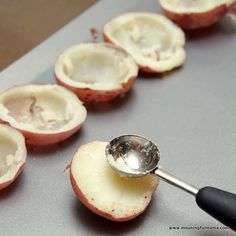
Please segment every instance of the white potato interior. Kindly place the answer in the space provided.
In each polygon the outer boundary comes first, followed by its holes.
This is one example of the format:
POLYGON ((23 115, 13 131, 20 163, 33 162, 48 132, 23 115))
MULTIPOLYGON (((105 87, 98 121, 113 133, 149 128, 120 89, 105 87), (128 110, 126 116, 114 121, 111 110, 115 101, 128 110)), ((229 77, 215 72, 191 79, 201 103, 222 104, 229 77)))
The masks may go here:
POLYGON ((29 124, 29 123, 37 129, 50 130, 55 130, 60 128, 67 124, 71 118, 71 114, 66 114, 66 102, 60 97, 53 94, 49 94, 42 91, 41 93, 37 94, 37 96, 32 95, 31 93, 27 95, 23 94, 15 94, 14 97, 9 97, 5 100, 3 104, 9 111, 9 115, 13 117, 17 122, 25 124, 29 124))
POLYGON ((0 185, 7 182, 8 181, 12 181, 16 174, 19 169, 25 163, 26 159, 26 153, 27 153, 25 145, 25 141, 23 135, 18 131, 6 125, 0 124, 0 152, 1 150, 0 159, 0 185))
POLYGON ((135 53, 141 53, 144 57, 148 57, 154 60, 160 60, 170 56, 172 54, 164 53, 172 47, 171 42, 171 33, 161 22, 157 22, 152 19, 147 18, 143 17, 139 17, 134 21, 130 21, 120 27, 111 34, 117 40, 125 47, 131 49, 135 53))
POLYGON ((17 147, 16 143, 12 140, 5 136, 3 136, 0 132, 0 148, 1 152, 0 157, 0 177, 7 173, 9 169, 9 166, 16 165, 16 163, 14 163, 14 156, 16 152, 17 148, 17 147))
POLYGON ((76 87, 85 88, 97 89, 98 90, 120 88, 122 83, 124 83, 128 81, 132 75, 137 75, 137 68, 134 62, 130 56, 126 53, 119 49, 107 44, 80 44, 69 49, 59 57, 55 67, 55 72, 58 78, 76 87))
POLYGON ((216 7, 222 4, 226 4, 226 5, 230 4, 235 0, 160 0, 160 1, 164 8, 173 9, 174 12, 202 12, 207 11, 216 7))
POLYGON ((183 48, 185 41, 185 37, 183 31, 164 16, 152 13, 140 13, 128 13, 118 16, 107 23, 104 27, 104 33, 112 42, 128 51, 133 57, 138 65, 145 68, 146 67, 150 68, 152 72, 162 72, 170 70, 178 66, 182 65, 185 59, 185 52, 183 48))
POLYGON ((60 131, 70 129, 84 121, 86 117, 86 110, 77 96, 61 86, 55 85, 27 85, 25 86, 20 86, 11 88, 0 95, 0 118, 10 123, 14 127, 25 130, 34 131, 42 133, 55 133, 60 131))
POLYGON ((111 168, 107 162, 105 154, 105 148, 107 144, 106 142, 100 142, 96 141, 85 145, 80 148, 73 159, 71 167, 72 174, 76 181, 77 185, 89 203, 95 207, 100 211, 106 212, 116 218, 128 217, 143 211, 148 204, 155 189, 158 183, 158 178, 151 176, 147 176, 139 178, 122 178, 111 168))
POLYGON ((89 84, 96 84, 102 86, 107 83, 111 83, 118 84, 122 73, 127 76, 128 71, 128 67, 124 65, 122 69, 120 67, 122 63, 116 60, 116 57, 112 56, 112 54, 106 54, 102 52, 96 51, 98 52, 87 52, 85 51, 80 54, 76 54, 70 57, 73 64, 74 69, 71 75, 71 79, 77 81, 89 84))

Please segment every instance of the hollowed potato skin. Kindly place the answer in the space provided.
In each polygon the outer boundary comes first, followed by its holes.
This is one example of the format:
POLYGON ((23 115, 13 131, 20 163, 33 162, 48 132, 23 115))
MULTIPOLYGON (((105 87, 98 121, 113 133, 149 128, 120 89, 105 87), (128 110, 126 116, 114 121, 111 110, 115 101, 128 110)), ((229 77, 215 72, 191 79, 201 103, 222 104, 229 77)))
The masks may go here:
POLYGON ((182 13, 172 12, 166 9, 162 8, 162 9, 166 16, 178 25, 183 29, 187 30, 191 30, 195 29, 208 27, 216 23, 229 11, 232 6, 232 5, 229 6, 225 4, 223 4, 209 11, 200 13, 182 13))

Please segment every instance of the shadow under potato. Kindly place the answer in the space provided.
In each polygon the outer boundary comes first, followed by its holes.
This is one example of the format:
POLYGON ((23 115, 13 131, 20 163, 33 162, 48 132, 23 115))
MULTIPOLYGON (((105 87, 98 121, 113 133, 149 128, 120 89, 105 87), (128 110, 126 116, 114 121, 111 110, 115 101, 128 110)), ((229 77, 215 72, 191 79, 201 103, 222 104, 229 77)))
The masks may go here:
POLYGON ((236 17, 234 21, 229 15, 227 15, 220 20, 220 21, 215 24, 208 27, 192 30, 186 30, 185 32, 187 40, 196 40, 214 37, 217 34, 232 34, 236 33, 236 17))
POLYGON ((30 156, 39 157, 46 157, 51 154, 55 154, 56 152, 60 152, 65 150, 69 150, 71 146, 75 144, 84 134, 84 131, 82 126, 81 129, 70 137, 65 140, 62 141, 54 144, 45 145, 41 146, 36 146, 28 144, 27 147, 27 151, 30 156))
POLYGON ((72 205, 72 212, 77 219, 79 223, 90 229, 94 232, 99 235, 107 234, 112 235, 125 233, 132 232, 134 233, 134 230, 139 228, 144 224, 151 207, 152 207, 153 201, 151 201, 149 205, 145 211, 137 217, 133 219, 126 222, 115 222, 99 216, 87 209, 76 197, 72 205))
POLYGON ((185 32, 187 41, 188 40, 198 40, 200 39, 214 37, 214 35, 220 32, 220 28, 221 28, 219 24, 217 23, 213 25, 208 27, 198 29, 190 30, 186 30, 185 32))
POLYGON ((180 66, 172 69, 172 70, 160 73, 161 72, 155 72, 151 73, 141 72, 140 70, 138 79, 149 80, 154 80, 159 79, 161 80, 169 78, 171 75, 181 70, 182 68, 183 70, 184 65, 184 64, 180 66))
MULTIPOLYGON (((123 96, 125 97, 117 98, 115 99, 110 101, 93 104, 83 104, 85 105, 88 112, 89 113, 101 113, 112 112, 116 110, 121 108, 123 106, 134 101, 135 99, 135 93, 134 89, 132 89, 123 96)), ((134 85, 135 87, 135 84, 134 85)))
POLYGON ((221 21, 219 24, 221 31, 225 33, 226 34, 230 34, 228 35, 235 34, 236 32, 236 14, 234 18, 234 20, 230 15, 226 15, 221 21))

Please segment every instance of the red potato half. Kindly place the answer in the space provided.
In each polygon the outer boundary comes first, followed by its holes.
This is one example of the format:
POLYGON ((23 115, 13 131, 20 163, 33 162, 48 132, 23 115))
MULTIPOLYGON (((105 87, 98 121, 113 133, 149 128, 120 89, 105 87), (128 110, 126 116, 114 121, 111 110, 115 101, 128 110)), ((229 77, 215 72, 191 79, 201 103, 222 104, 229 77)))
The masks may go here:
POLYGON ((1 154, 0 159, 0 190, 7 187, 9 185, 15 180, 22 171, 26 161, 27 153, 24 136, 18 131, 6 125, 1 124, 0 127, 0 150, 1 154))
POLYGON ((80 44, 72 47, 67 50, 61 55, 59 57, 55 65, 55 77, 58 83, 76 93, 80 99, 86 103, 90 103, 105 102, 122 96, 130 90, 138 74, 138 68, 132 57, 122 49, 110 44, 102 43, 95 44, 93 43, 89 43, 85 44, 80 44))
POLYGON ((159 180, 156 176, 151 176, 151 175, 138 178, 129 178, 121 177, 111 168, 107 162, 105 154, 106 142, 94 141, 80 147, 72 160, 70 168, 70 177, 72 186, 74 191, 80 200, 85 206, 96 214, 113 221, 127 221, 136 217, 144 211, 150 202, 153 194, 157 187, 159 180))
POLYGON ((160 73, 168 71, 180 66, 185 62, 185 52, 184 48, 185 42, 185 36, 183 31, 166 17, 158 14, 141 12, 136 12, 134 13, 127 13, 116 17, 106 23, 103 29, 104 39, 105 41, 110 42, 125 49, 134 59, 138 65, 140 70, 141 71, 149 73, 160 73))
POLYGON ((158 0, 165 14, 169 18, 177 24, 182 28, 187 30, 200 28, 207 27, 216 23, 229 11, 235 0, 158 0))
POLYGON ((85 108, 75 94, 63 87, 58 85, 35 85, 30 85, 16 86, 7 90, 0 94, 0 117, 1 121, 9 124, 23 133, 28 144, 37 145, 46 145, 59 142, 69 137, 77 131, 78 131, 85 120, 87 113, 85 108))

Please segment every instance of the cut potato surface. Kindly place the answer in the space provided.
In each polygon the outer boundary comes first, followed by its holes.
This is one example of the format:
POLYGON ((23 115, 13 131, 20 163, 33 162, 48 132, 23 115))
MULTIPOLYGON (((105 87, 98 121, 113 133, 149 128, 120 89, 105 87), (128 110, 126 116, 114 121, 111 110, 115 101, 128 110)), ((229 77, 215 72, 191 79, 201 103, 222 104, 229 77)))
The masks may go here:
POLYGON ((161 6, 167 16, 181 27, 185 29, 193 29, 210 26, 220 20, 221 17, 225 15, 229 10, 235 1, 236 0, 159 0, 161 6))
POLYGON ((75 192, 83 204, 95 213, 101 216, 114 221, 126 221, 134 218, 143 212, 148 205, 158 184, 158 178, 151 175, 139 178, 129 178, 121 177, 111 168, 107 162, 105 154, 105 150, 107 143, 105 142, 94 141, 79 148, 72 160, 70 170, 71 182, 75 192))
POLYGON ((27 143, 41 145, 53 143, 60 141, 68 137, 78 130, 83 122, 85 121, 86 115, 86 110, 79 99, 72 93, 68 90, 58 85, 25 85, 23 86, 19 86, 13 87, 0 94, 0 118, 3 122, 7 122, 12 126, 23 132, 23 133, 26 138, 27 143))
POLYGON ((91 43, 81 44, 72 47, 65 51, 58 59, 55 65, 55 76, 59 84, 60 84, 68 88, 77 94, 82 101, 87 102, 101 102, 113 99, 127 92, 131 87, 138 74, 138 68, 132 57, 127 54, 123 49, 114 46, 110 44, 102 43, 95 44, 91 43))
POLYGON ((0 127, 0 150, 1 154, 0 159, 0 189, 2 189, 6 187, 12 183, 17 177, 21 172, 26 161, 27 151, 26 152, 25 140, 22 134, 18 131, 6 125, 1 124, 0 127))
POLYGON ((185 37, 183 31, 164 16, 152 13, 140 13, 127 13, 119 16, 106 23, 103 29, 104 37, 105 41, 110 42, 123 48, 133 56, 141 71, 154 73, 157 72, 163 72, 168 71, 183 64, 185 60, 185 52, 183 48, 185 41, 185 37))

